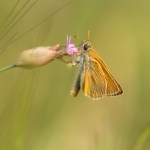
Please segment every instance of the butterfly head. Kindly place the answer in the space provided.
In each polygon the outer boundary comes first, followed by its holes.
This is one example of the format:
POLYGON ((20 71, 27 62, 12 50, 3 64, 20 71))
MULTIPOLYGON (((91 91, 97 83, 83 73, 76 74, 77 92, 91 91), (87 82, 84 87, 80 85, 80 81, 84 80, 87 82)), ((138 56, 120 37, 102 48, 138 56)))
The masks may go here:
POLYGON ((85 41, 81 40, 78 36, 74 36, 83 43, 82 44, 82 45, 84 52, 87 51, 91 50, 92 49, 92 45, 90 41, 90 31, 88 31, 88 40, 83 40, 85 41))
POLYGON ((92 45, 90 44, 92 43, 88 40, 84 40, 82 44, 84 51, 92 50, 91 49, 92 45))

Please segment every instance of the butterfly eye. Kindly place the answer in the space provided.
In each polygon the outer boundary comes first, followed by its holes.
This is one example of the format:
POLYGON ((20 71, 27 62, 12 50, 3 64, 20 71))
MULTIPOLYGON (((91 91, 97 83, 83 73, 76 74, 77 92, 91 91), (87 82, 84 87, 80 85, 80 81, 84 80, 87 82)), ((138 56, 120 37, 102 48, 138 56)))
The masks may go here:
POLYGON ((83 46, 85 51, 89 49, 89 45, 86 44, 83 46))

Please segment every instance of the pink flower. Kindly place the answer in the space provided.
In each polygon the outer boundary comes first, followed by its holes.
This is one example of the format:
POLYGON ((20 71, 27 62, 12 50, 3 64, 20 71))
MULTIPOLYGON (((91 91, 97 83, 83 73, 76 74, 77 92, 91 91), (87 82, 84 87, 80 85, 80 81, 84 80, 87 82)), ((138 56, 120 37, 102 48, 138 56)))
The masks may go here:
POLYGON ((73 57, 76 52, 78 52, 78 48, 76 48, 74 44, 70 44, 71 39, 71 35, 68 39, 68 35, 67 37, 66 48, 67 53, 73 57))

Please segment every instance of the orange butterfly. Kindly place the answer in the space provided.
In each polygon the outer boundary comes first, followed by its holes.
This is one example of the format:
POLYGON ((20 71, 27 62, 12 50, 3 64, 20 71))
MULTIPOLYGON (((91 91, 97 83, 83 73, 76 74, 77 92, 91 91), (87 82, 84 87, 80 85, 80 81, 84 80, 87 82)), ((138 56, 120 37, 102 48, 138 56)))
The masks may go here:
POLYGON ((90 41, 90 31, 88 31, 88 40, 83 40, 85 41, 80 40, 76 35, 75 37, 81 41, 82 41, 82 47, 76 55, 76 56, 73 61, 74 61, 73 65, 77 64, 78 68, 78 74, 76 78, 71 91, 71 95, 75 97, 76 97, 80 89, 83 89, 85 95, 95 100, 102 98, 104 96, 115 96, 123 93, 123 91, 121 87, 112 75, 101 58, 98 54, 94 49, 90 41))

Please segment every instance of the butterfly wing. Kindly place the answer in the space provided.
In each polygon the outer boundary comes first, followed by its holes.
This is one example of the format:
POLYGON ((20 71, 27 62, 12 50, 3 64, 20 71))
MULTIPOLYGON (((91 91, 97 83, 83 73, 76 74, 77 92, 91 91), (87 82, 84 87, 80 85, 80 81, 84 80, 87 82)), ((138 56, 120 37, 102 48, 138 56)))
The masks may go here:
POLYGON ((91 50, 87 52, 85 57, 86 57, 84 65, 84 79, 81 80, 81 85, 86 96, 87 96, 93 99, 99 99, 106 95, 108 96, 112 96, 120 94, 123 92, 120 86, 116 80, 114 78, 106 66, 103 61, 94 49, 91 50))
POLYGON ((84 78, 82 80, 81 85, 83 89, 85 95, 93 99, 98 99, 102 98, 105 94, 106 92, 106 88, 107 86, 103 71, 98 61, 93 61, 96 59, 93 59, 93 55, 89 55, 91 54, 89 52, 93 50, 90 50, 90 51, 86 53, 85 58, 84 69, 85 67, 84 72, 84 78))
POLYGON ((81 77, 81 72, 79 73, 78 74, 76 78, 72 87, 71 94, 72 96, 76 97, 79 91, 80 91, 81 85, 80 87, 81 77))
POLYGON ((117 81, 115 79, 105 64, 101 58, 99 56, 98 60, 101 65, 102 69, 104 73, 107 84, 107 88, 106 93, 107 96, 115 96, 123 93, 123 91, 121 87, 117 81))
POLYGON ((84 57, 82 53, 78 56, 77 56, 73 62, 75 61, 77 63, 78 69, 78 73, 76 78, 72 87, 71 94, 72 96, 76 97, 81 88, 81 81, 84 76, 84 60, 83 62, 84 57))

